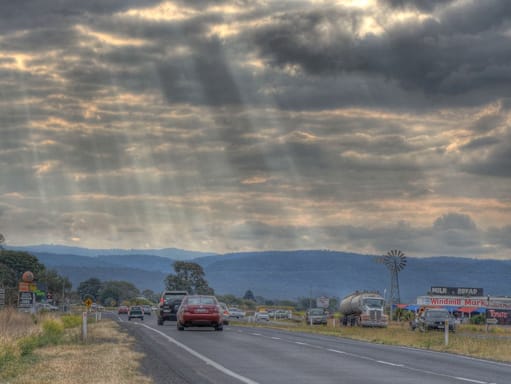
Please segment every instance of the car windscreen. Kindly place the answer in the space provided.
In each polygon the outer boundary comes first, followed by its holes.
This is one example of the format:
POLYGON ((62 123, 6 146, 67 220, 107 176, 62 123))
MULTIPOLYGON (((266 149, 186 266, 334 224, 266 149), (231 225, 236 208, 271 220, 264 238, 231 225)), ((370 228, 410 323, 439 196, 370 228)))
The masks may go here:
POLYGON ((449 313, 447 312, 440 311, 437 311, 433 312, 427 312, 425 316, 426 318, 431 319, 438 319, 443 320, 448 318, 449 317, 449 313))
POLYGON ((217 304, 214 298, 208 297, 192 297, 188 299, 187 304, 192 305, 201 305, 199 304, 213 305, 217 304))
POLYGON ((165 301, 171 301, 182 300, 185 296, 185 294, 166 294, 165 297, 165 301))
POLYGON ((325 312, 321 309, 316 309, 318 310, 311 310, 311 314, 314 315, 323 315, 324 313, 325 312))
POLYGON ((364 302, 364 304, 370 308, 381 308, 383 305, 383 300, 379 299, 365 299, 364 302))

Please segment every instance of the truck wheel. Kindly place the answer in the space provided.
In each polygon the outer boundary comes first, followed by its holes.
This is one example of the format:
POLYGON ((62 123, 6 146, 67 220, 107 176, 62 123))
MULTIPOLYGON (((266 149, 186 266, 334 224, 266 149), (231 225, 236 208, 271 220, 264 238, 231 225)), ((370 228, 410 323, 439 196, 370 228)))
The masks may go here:
POLYGON ((177 329, 180 331, 184 331, 184 327, 178 320, 177 325, 177 329))
POLYGON ((215 331, 223 331, 223 326, 221 325, 219 325, 215 327, 215 331))
POLYGON ((161 326, 164 324, 164 320, 159 318, 158 318, 157 323, 160 327, 161 326))

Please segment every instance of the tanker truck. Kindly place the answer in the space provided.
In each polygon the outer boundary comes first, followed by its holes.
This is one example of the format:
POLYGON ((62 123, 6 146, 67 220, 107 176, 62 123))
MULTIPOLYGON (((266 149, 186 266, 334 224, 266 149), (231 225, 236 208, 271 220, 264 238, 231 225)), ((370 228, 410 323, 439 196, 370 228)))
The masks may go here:
POLYGON ((340 311, 343 315, 343 325, 373 327, 387 327, 388 323, 388 316, 384 312, 385 302, 383 297, 377 292, 361 292, 357 291, 343 298, 340 303, 340 311))

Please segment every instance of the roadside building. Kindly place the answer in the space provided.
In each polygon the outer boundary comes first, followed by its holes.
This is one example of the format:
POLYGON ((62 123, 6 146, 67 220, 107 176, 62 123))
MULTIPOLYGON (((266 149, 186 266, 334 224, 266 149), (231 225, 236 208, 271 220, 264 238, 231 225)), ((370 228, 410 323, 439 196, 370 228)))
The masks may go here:
POLYGON ((484 290, 480 288, 452 287, 436 287, 431 287, 430 292, 424 296, 418 296, 416 304, 416 308, 425 307, 440 307, 445 308, 456 315, 461 321, 475 315, 485 314, 487 320, 490 319, 500 325, 511 325, 511 297, 484 295, 484 290))

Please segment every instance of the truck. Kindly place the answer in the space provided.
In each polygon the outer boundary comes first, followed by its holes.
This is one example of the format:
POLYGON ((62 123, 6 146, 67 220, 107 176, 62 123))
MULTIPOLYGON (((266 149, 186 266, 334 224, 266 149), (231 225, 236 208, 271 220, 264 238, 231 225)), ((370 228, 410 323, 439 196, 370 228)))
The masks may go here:
POLYGON ((342 323, 346 326, 379 327, 387 327, 388 323, 388 317, 384 312, 385 304, 385 300, 378 292, 366 291, 357 291, 343 298, 340 303, 340 311, 343 316, 342 323))

